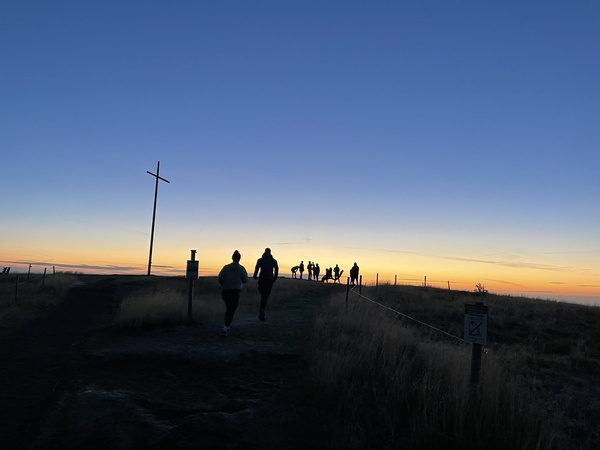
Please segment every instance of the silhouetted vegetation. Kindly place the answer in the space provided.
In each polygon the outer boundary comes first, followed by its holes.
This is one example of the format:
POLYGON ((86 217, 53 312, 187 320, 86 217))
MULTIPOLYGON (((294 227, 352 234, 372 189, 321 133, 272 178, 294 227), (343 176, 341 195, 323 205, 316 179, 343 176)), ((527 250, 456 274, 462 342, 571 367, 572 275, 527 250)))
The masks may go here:
MULTIPOLYGON (((578 305, 487 294, 485 298, 490 314, 489 345, 484 356, 480 384, 475 390, 469 384, 471 347, 448 339, 445 335, 351 295, 347 310, 344 295, 334 297, 326 310, 317 320, 310 350, 310 372, 307 378, 308 391, 323 427, 324 438, 339 448, 459 449, 463 448, 508 449, 591 449, 600 447, 600 330, 600 309, 578 305)), ((377 289, 363 289, 364 294, 389 307, 462 338, 464 304, 481 300, 480 294, 427 288, 382 286, 377 289)))
POLYGON ((44 278, 41 274, 31 274, 28 281, 27 274, 19 274, 11 272, 0 276, 0 325, 5 326, 10 322, 26 319, 36 312, 50 306, 61 298, 68 288, 78 281, 79 274, 75 272, 58 272, 52 275, 48 275, 44 278), (19 276, 19 282, 17 287, 17 276, 19 276))

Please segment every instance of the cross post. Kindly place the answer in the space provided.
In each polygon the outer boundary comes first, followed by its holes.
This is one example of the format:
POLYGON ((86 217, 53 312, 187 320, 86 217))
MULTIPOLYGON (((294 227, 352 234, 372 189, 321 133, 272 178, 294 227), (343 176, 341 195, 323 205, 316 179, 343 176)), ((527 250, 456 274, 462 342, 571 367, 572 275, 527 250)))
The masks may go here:
POLYGON ((155 177, 156 180, 155 187, 154 203, 153 212, 151 232, 150 245, 149 256, 147 276, 151 275, 152 256, 154 235, 155 223, 156 211, 158 191, 159 179, 167 183, 171 182, 159 176, 160 164, 159 160, 157 166, 156 174, 147 171, 147 173, 155 177))

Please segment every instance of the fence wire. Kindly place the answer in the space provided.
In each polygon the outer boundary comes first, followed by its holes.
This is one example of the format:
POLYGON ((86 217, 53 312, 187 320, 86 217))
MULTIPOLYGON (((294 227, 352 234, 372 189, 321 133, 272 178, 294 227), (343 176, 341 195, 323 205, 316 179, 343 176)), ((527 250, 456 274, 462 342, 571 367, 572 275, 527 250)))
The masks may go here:
MULTIPOLYGON (((14 289, 15 288, 16 280, 16 276, 15 279, 5 283, 0 284, 0 289, 5 288, 10 288, 14 289)), ((41 280, 45 277, 41 276, 38 276, 40 277, 30 278, 29 280, 21 281, 19 279, 18 286, 20 286, 24 284, 30 283, 41 280)))
POLYGON ((359 297, 376 305, 380 307, 412 321, 419 324, 429 328, 446 336, 453 339, 461 342, 467 344, 467 341, 457 336, 451 334, 432 325, 426 323, 415 318, 398 311, 388 306, 367 297, 356 291, 355 288, 358 286, 354 286, 349 290, 359 297))

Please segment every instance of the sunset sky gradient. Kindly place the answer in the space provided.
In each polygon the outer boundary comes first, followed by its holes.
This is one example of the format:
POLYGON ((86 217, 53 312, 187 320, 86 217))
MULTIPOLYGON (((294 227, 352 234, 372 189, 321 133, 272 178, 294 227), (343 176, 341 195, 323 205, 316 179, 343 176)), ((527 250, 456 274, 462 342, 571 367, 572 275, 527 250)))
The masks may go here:
POLYGON ((172 183, 160 183, 153 257, 153 274, 183 274, 191 249, 197 249, 202 275, 214 275, 238 248, 249 271, 268 245, 285 273, 298 262, 318 261, 323 268, 337 264, 347 272, 355 260, 366 280, 421 284, 472 290, 479 282, 492 292, 558 299, 580 296, 600 305, 600 126, 600 2, 362 1, 21 1, 0 4, 0 144, 2 149, 0 263, 20 271, 48 267, 92 273, 144 274, 147 268, 154 189, 153 173, 161 161, 161 175, 172 183))

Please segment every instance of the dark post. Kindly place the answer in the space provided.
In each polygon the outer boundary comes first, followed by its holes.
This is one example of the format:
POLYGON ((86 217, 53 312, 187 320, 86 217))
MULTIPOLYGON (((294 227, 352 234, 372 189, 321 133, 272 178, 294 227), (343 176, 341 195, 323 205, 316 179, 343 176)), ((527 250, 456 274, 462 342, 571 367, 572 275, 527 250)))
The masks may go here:
POLYGON ((193 320, 192 313, 192 303, 194 291, 194 283, 198 276, 198 268, 199 264, 195 259, 196 250, 191 250, 191 259, 187 261, 186 277, 189 281, 188 300, 188 309, 187 320, 188 324, 191 324, 193 320))
POLYGON ((44 268, 44 272, 42 282, 42 287, 44 287, 46 274, 47 270, 47 268, 44 268))
POLYGON ((378 288, 378 272, 376 275, 376 291, 378 288))
POLYGON ((30 279, 30 275, 32 264, 29 264, 28 274, 27 277, 27 281, 31 280, 30 279))
POLYGON ((171 182, 159 176, 160 161, 158 161, 156 174, 150 173, 152 172, 147 171, 147 173, 155 177, 156 180, 155 187, 154 203, 153 212, 151 232, 150 246, 149 255, 148 270, 147 275, 150 275, 151 273, 152 256, 153 246, 154 233, 156 212, 157 201, 159 180, 165 181, 165 182, 169 183, 171 182))
POLYGON ((55 278, 56 274, 55 266, 53 266, 53 278, 55 278))
POLYGON ((481 360, 481 351, 482 345, 474 343, 472 346, 472 353, 471 366, 470 381, 472 386, 478 386, 480 378, 481 360))
POLYGON ((394 282, 394 286, 397 286, 397 275, 395 275, 394 282))
POLYGON ((347 281, 346 298, 346 311, 347 313, 348 305, 348 300, 350 288, 350 277, 347 277, 347 281))
POLYGON ((193 319, 192 312, 192 303, 194 291, 194 280, 190 278, 189 283, 188 302, 188 306, 187 319, 188 323, 191 323, 193 319))
POLYGON ((359 294, 362 294, 362 275, 360 275, 359 278, 359 294))
POLYGON ((427 276, 424 276, 424 287, 427 287, 427 276))

